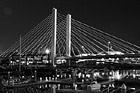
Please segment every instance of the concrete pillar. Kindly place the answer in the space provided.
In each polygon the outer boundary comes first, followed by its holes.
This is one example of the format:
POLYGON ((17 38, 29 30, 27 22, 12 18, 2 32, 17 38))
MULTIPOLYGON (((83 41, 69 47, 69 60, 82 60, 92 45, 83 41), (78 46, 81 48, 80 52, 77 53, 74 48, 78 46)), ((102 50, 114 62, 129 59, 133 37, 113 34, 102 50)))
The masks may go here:
POLYGON ((40 82, 42 82, 43 81, 41 76, 40 78, 40 82))
POLYGON ((56 93, 56 89, 57 87, 58 86, 54 85, 52 87, 52 93, 56 93))
POLYGON ((73 68, 72 72, 72 76, 73 88, 75 88, 76 80, 76 72, 73 68))
POLYGON ((52 46, 51 51, 51 60, 54 67, 56 66, 55 57, 56 59, 56 39, 57 25, 57 9, 53 8, 52 13, 53 19, 53 23, 52 27, 53 25, 52 30, 52 45, 51 48, 52 46))
POLYGON ((58 90, 60 90, 60 84, 58 84, 58 90))
POLYGON ((10 83, 10 71, 8 71, 8 86, 10 83))
POLYGON ((77 84, 75 84, 74 89, 77 90, 77 84))
MULTIPOLYGON (((71 55, 71 15, 69 14, 67 15, 66 26, 66 56, 70 57, 71 55)), ((66 60, 68 61, 68 65, 70 66, 70 60, 66 60)))
POLYGON ((48 79, 49 78, 45 77, 45 80, 48 81, 48 79))
POLYGON ((36 70, 34 71, 35 77, 35 83, 37 80, 37 71, 36 70))
POLYGON ((66 24, 67 22, 66 27, 66 55, 70 57, 71 55, 71 15, 69 13, 67 16, 67 20, 66 24))

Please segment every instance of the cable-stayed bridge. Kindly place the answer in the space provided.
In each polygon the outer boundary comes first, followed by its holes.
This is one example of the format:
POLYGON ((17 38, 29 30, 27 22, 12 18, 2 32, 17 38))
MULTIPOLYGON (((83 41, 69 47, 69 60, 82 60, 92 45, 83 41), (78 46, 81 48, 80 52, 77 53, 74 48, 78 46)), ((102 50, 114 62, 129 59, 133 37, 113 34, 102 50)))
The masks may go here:
MULTIPOLYGON (((127 41, 123 40, 122 39, 100 30, 88 25, 81 22, 72 18, 71 19, 70 26, 71 26, 70 30, 71 30, 70 50, 70 54, 73 58, 77 56, 78 55, 86 54, 87 55, 91 55, 89 58, 93 57, 92 55, 96 54, 120 53, 123 54, 131 54, 123 57, 130 56, 134 55, 133 56, 140 51, 140 47, 127 41)), ((28 54, 32 55, 41 54, 45 54, 45 50, 49 48, 52 53, 52 38, 54 37, 53 33, 54 27, 54 15, 53 13, 51 14, 38 24, 26 34, 23 37, 22 35, 19 41, 18 41, 9 48, 4 52, 0 55, 3 57, 11 56, 17 52, 17 50, 20 54, 24 55, 28 55, 28 54)), ((60 13, 57 13, 56 30, 56 57, 68 56, 67 55, 67 37, 66 38, 67 34, 67 16, 64 15, 60 13)), ((139 57, 140 56, 138 53, 135 57, 139 57)))

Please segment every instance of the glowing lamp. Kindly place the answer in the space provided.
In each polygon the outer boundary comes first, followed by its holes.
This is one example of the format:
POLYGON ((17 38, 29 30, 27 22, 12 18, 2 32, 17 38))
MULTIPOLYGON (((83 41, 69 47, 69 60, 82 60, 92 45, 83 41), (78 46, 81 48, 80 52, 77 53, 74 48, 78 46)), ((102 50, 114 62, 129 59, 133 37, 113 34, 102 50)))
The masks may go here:
POLYGON ((50 53, 50 50, 48 49, 46 49, 45 53, 48 54, 50 53))

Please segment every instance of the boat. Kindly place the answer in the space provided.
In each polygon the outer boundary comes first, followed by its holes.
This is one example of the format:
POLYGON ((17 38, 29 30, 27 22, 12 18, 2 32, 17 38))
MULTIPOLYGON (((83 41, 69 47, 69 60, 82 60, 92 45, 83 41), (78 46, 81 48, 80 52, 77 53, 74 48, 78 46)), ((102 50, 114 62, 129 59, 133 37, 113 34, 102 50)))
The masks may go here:
POLYGON ((101 90, 101 84, 99 83, 96 82, 98 81, 93 81, 93 83, 92 81, 90 85, 87 85, 87 90, 94 91, 95 91, 98 92, 96 91, 100 92, 101 90))
POLYGON ((23 84, 31 82, 32 78, 28 77, 30 78, 24 78, 12 77, 13 78, 8 79, 10 80, 4 79, 3 78, 1 82, 4 87, 18 85, 23 84))
POLYGON ((93 91, 96 92, 100 92, 101 91, 101 87, 104 85, 107 85, 112 84, 116 81, 114 80, 107 80, 109 81, 100 82, 98 83, 97 81, 93 81, 88 85, 87 86, 87 90, 93 91))

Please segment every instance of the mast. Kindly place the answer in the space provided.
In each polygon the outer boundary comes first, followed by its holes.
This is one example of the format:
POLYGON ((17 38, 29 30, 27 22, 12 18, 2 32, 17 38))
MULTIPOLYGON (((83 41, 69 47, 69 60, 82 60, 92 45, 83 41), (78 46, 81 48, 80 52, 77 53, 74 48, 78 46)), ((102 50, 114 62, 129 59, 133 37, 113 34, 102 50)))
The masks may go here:
POLYGON ((22 41, 21 43, 22 39, 20 34, 20 40, 19 44, 20 42, 19 51, 19 73, 21 70, 21 45, 22 41))

